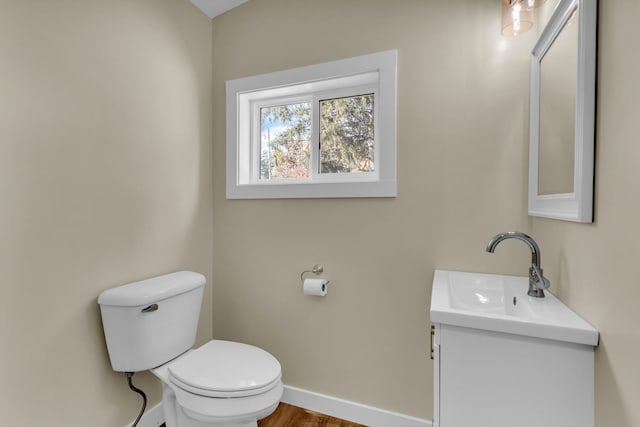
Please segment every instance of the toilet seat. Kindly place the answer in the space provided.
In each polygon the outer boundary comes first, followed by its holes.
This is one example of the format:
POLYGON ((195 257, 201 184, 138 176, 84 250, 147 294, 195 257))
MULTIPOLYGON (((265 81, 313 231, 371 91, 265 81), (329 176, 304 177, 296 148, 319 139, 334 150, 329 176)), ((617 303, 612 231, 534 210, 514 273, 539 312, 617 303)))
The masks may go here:
POLYGON ((183 390, 200 396, 220 398, 236 398, 253 396, 265 393, 272 389, 281 383, 281 367, 279 362, 269 353, 259 348, 249 345, 230 341, 212 340, 195 350, 191 351, 176 359, 168 364, 168 378, 171 383, 183 390))

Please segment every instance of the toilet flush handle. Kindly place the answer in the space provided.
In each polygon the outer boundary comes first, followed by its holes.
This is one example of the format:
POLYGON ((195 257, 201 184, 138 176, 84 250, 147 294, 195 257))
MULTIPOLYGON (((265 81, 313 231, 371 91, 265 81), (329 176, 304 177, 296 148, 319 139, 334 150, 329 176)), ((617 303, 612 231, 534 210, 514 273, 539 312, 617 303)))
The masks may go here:
POLYGON ((141 310, 144 313, 153 312, 158 310, 158 304, 152 304, 146 307, 141 310))

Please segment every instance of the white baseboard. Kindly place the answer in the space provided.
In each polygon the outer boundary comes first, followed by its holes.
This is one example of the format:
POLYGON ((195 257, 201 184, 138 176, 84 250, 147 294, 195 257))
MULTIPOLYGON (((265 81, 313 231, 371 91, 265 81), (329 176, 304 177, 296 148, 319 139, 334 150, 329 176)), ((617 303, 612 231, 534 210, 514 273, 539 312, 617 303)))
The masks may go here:
MULTIPOLYGON (((147 410, 138 423, 137 427, 157 427, 165 422, 164 414, 162 406, 162 401, 153 407, 147 410)), ((132 427, 133 422, 127 425, 127 427, 132 427)))
POLYGON ((371 427, 432 427, 431 421, 385 410, 313 392, 290 386, 285 386, 282 402, 353 422, 365 425, 371 427))
MULTIPOLYGON (((282 402, 371 427, 432 427, 431 421, 381 409, 366 405, 285 385, 282 402)), ((161 402, 145 412, 137 427, 158 427, 165 421, 161 402)), ((126 427, 132 427, 131 423, 126 427)))

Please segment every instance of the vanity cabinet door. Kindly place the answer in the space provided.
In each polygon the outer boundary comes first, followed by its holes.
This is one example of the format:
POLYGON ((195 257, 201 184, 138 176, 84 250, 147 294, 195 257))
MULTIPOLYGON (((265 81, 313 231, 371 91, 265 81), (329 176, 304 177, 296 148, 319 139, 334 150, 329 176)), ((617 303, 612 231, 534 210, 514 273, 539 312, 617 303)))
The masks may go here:
POLYGON ((434 354, 434 427, 594 427, 593 405, 593 347, 557 341, 441 324, 436 327, 437 343, 434 354))

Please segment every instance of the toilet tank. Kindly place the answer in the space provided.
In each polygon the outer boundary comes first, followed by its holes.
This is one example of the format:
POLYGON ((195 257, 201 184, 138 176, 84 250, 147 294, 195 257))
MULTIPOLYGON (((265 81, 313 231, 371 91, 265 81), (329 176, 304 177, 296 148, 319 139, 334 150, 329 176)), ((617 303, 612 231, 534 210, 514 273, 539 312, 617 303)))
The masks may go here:
POLYGON ((163 364, 194 346, 202 299, 206 278, 201 274, 188 271, 181 271, 140 281, 109 289, 101 293, 98 299, 100 307, 107 348, 113 370, 124 372, 134 372, 147 370, 163 364))

